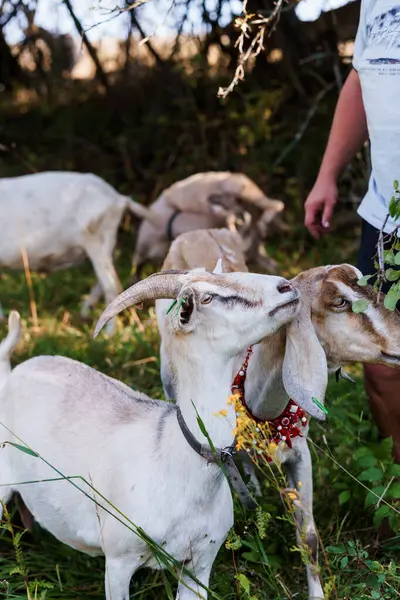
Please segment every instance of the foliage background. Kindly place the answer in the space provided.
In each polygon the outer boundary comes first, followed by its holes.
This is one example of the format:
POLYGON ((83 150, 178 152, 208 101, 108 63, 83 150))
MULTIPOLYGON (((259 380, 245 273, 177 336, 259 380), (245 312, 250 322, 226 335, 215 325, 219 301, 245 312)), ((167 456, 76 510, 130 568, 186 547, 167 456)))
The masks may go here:
MULTIPOLYGON (((313 28, 299 22, 290 6, 286 7, 264 53, 250 63, 246 78, 226 100, 217 97, 217 89, 230 83, 238 54, 232 44, 238 32, 232 25, 221 26, 217 12, 202 8, 207 33, 195 38, 196 52, 184 57, 182 50, 174 54, 159 50, 154 39, 144 55, 136 52, 139 39, 146 34, 138 12, 132 11, 131 33, 122 46, 120 68, 107 72, 100 61, 93 79, 76 80, 57 64, 56 51, 44 43, 45 32, 26 28, 26 45, 33 58, 33 68, 25 68, 18 47, 8 47, 3 28, 14 7, 26 14, 24 2, 3 2, 0 24, 0 176, 5 177, 46 170, 71 170, 95 172, 123 192, 148 205, 170 183, 199 171, 228 169, 245 172, 272 196, 285 201, 284 217, 267 240, 267 251, 278 260, 281 274, 289 277, 310 266, 354 261, 360 229, 354 208, 365 190, 368 164, 361 152, 341 180, 341 198, 331 236, 315 244, 303 229, 303 203, 317 173, 338 93, 351 64, 342 44, 351 39, 357 24, 358 2, 321 17, 313 28), (211 45, 219 51, 217 62, 209 60, 211 45)), ((315 501, 315 515, 323 546, 320 556, 326 596, 338 599, 396 598, 400 596, 399 561, 399 467, 393 464, 390 443, 380 440, 369 413, 359 370, 355 369, 356 385, 331 382, 327 403, 331 415, 326 425, 312 424, 315 501), (392 505, 392 509, 371 494, 370 489, 392 505)), ((92 324, 80 320, 78 306, 95 279, 89 265, 48 276, 32 274, 33 295, 38 314, 38 325, 32 320, 29 289, 23 273, 0 272, 0 296, 3 307, 18 309, 23 316, 25 333, 14 358, 14 364, 41 353, 62 354, 81 360, 154 396, 162 398, 158 358, 158 339, 152 311, 143 313, 144 332, 124 317, 114 340, 91 340, 92 324)), ((261 540, 255 521, 237 512, 236 534, 242 539, 240 548, 220 551, 210 586, 224 598, 305 598, 306 586, 300 552, 295 550, 294 531, 278 492, 286 485, 266 472, 263 484, 263 509, 272 516, 266 523, 266 536, 261 540)), ((55 598, 103 598, 103 560, 89 558, 62 545, 38 528, 19 539, 20 523, 12 507, 10 521, 4 520, 0 544, 0 595, 6 598, 42 597, 55 598)), ((174 580, 146 571, 134 577, 131 590, 133 598, 170 598, 174 580)), ((129 285, 136 224, 126 218, 120 232, 115 262, 123 285, 129 285)), ((248 9, 267 15, 272 6, 271 2, 248 2, 248 9)), ((178 40, 181 49, 188 40, 183 35, 178 40)))

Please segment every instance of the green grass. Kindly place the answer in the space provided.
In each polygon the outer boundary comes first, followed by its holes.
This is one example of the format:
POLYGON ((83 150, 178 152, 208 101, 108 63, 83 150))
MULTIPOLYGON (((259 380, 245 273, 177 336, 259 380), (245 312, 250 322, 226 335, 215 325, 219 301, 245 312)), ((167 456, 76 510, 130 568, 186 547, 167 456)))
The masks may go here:
MULTIPOLYGON (((357 384, 330 382, 327 399, 329 418, 324 425, 313 421, 311 429, 315 498, 315 518, 321 538, 321 573, 329 598, 354 600, 400 598, 400 545, 399 524, 395 511, 399 511, 399 467, 392 464, 390 443, 379 440, 377 429, 370 417, 359 370, 353 369, 357 384), (384 497, 395 510, 381 502, 378 509, 371 488, 379 495, 386 489, 384 497)), ((1 273, 0 278, 0 298, 5 310, 17 309, 23 317, 24 336, 13 358, 13 365, 37 354, 62 354, 80 360, 157 398, 162 398, 158 356, 159 341, 152 310, 139 313, 144 326, 144 332, 139 332, 131 315, 125 313, 119 321, 117 335, 110 340, 92 338, 94 320, 101 312, 101 306, 93 312, 93 321, 84 323, 79 316, 79 305, 95 279, 90 265, 85 264, 78 268, 45 276, 33 274, 33 285, 40 326, 34 329, 29 310, 29 294, 23 273, 1 273)), ((235 527, 236 539, 235 550, 222 548, 213 569, 211 588, 226 600, 255 598, 281 600, 291 597, 301 600, 306 598, 306 582, 300 553, 297 549, 293 527, 272 477, 266 473, 262 480, 262 507, 270 516, 265 519, 266 535, 261 538, 254 515, 245 515, 237 506, 235 527)), ((17 534, 21 529, 18 515, 10 505, 12 527, 5 521, 0 536, 0 596, 6 598, 27 598, 27 587, 32 598, 103 598, 103 559, 92 559, 63 545, 37 526, 33 534, 25 533, 19 541, 17 534)), ((355 260, 349 247, 353 237, 327 240, 313 246, 299 228, 289 236, 272 238, 268 249, 279 261, 282 274, 290 276, 302 269, 316 265, 355 260)), ((169 598, 162 574, 145 570, 136 574, 132 580, 131 597, 148 600, 169 598)), ((130 235, 123 231, 116 261, 124 288, 129 284, 132 240, 130 235)), ((6 326, 1 324, 0 337, 5 336, 6 326)), ((167 576, 173 590, 176 582, 167 576)))

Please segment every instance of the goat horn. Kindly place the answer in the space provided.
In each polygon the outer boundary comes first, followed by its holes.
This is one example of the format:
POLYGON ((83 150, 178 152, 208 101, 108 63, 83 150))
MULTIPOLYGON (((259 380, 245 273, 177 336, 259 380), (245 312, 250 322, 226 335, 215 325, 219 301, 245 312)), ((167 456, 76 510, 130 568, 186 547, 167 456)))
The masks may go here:
POLYGON ((153 274, 145 279, 131 286, 126 290, 117 296, 113 302, 111 302, 100 317, 96 325, 94 333, 94 338, 96 337, 105 324, 127 307, 139 304, 145 300, 150 299, 175 299, 184 281, 183 278, 189 271, 177 270, 172 270, 153 274))

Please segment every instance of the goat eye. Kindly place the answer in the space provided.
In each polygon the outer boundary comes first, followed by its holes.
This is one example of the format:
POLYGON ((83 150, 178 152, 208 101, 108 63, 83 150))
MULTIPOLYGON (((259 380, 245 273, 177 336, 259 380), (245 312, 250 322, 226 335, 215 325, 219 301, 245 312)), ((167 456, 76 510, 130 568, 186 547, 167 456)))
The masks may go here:
POLYGON ((211 303, 212 299, 212 295, 208 294, 206 294, 202 297, 201 302, 203 304, 207 304, 211 303))
POLYGON ((332 306, 336 308, 343 308, 349 305, 350 304, 349 301, 342 297, 338 297, 332 302, 332 306))

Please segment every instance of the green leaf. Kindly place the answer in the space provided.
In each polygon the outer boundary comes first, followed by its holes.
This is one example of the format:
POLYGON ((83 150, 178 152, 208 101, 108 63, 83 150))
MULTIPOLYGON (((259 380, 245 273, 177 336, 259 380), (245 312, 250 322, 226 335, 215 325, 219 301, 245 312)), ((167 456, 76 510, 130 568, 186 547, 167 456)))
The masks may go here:
POLYGON ((377 481, 383 478, 383 472, 381 468, 376 467, 372 467, 370 468, 365 470, 359 475, 358 479, 361 481, 368 481, 372 482, 377 481))
POLYGON ((399 266, 400 264, 400 252, 397 252, 395 255, 395 256, 394 260, 395 264, 399 266))
POLYGON ((380 572, 383 570, 382 566, 378 561, 374 560, 368 560, 367 563, 368 568, 373 572, 376 573, 380 572))
POLYGON ((400 499, 400 482, 393 482, 389 489, 387 493, 387 497, 393 499, 400 499))
POLYGON ((8 442, 10 445, 27 454, 34 457, 39 457, 39 454, 29 448, 25 446, 20 445, 13 442, 8 442))
POLYGON ((400 464, 391 464, 393 465, 389 465, 387 469, 387 475, 390 477, 394 476, 395 477, 400 477, 400 464))
POLYGON ((392 311, 396 310, 397 303, 399 299, 399 295, 398 292, 392 292, 393 287, 385 297, 384 300, 384 306, 388 309, 392 311))
POLYGON ((399 187, 399 183, 398 180, 394 180, 393 186, 396 191, 397 191, 399 187))
POLYGON ((250 582, 246 576, 242 573, 240 573, 234 576, 239 581, 240 585, 248 595, 250 591, 250 582))
POLYGON ((384 262, 389 265, 393 265, 395 264, 394 259, 394 254, 392 250, 385 250, 384 253, 384 262))
POLYGON ((374 276, 372 275, 366 275, 362 277, 357 281, 358 285, 362 287, 367 285, 368 284, 368 280, 372 277, 374 276))
POLYGON ((360 299, 355 301, 352 303, 352 311, 355 313, 363 313, 368 308, 369 304, 368 300, 364 299, 360 299))
POLYGON ((192 400, 192 404, 195 410, 197 418, 197 422, 201 431, 208 441, 211 449, 214 454, 216 453, 215 447, 201 418, 194 403, 192 400))
MULTIPOLYGON (((394 268, 390 268, 386 270, 385 274, 385 278, 389 281, 397 281, 400 277, 400 270, 392 269, 394 268)), ((400 256, 400 254, 397 254, 395 258, 396 261, 397 256, 400 256)))
POLYGON ((345 556, 341 559, 340 564, 340 568, 343 569, 347 567, 349 560, 348 556, 345 556))
POLYGON ((343 505, 345 503, 350 499, 351 495, 351 494, 349 490, 345 490, 339 494, 339 505, 343 505))
POLYGON ((331 554, 343 554, 345 553, 345 549, 344 544, 340 544, 336 546, 330 546, 326 547, 326 551, 331 554))
POLYGON ((392 196, 391 201, 390 199, 388 210, 391 217, 394 218, 395 216, 396 211, 397 207, 397 204, 395 196, 392 196))
POLYGON ((371 454, 367 454, 369 455, 363 456, 361 457, 356 460, 357 464, 360 468, 364 468, 372 467, 376 465, 378 461, 376 457, 371 454))
POLYGON ((375 511, 373 522, 375 527, 379 527, 384 518, 388 517, 391 513, 392 510, 390 506, 386 505, 382 505, 375 511))
POLYGON ((384 492, 385 488, 384 486, 378 486, 371 489, 368 493, 365 499, 364 505, 366 509, 367 508, 377 503, 379 498, 383 492, 384 492))

